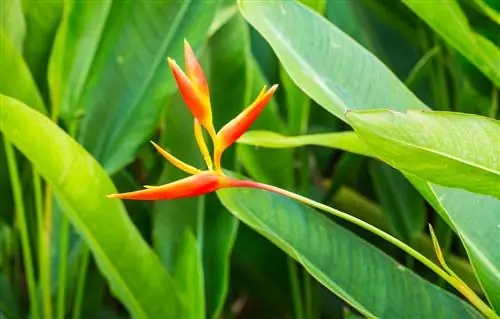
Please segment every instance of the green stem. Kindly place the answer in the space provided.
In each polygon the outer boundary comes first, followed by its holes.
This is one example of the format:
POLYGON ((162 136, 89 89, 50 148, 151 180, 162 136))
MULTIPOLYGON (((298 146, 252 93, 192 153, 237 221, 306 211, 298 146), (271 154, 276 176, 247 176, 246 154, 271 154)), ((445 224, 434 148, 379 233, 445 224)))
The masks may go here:
POLYGON ((417 63, 414 66, 405 80, 404 83, 407 87, 411 88, 419 78, 422 74, 423 71, 428 64, 432 57, 433 57, 440 52, 440 47, 436 45, 434 47, 427 51, 425 55, 421 57, 417 63))
POLYGON ((491 118, 495 118, 497 117, 498 109, 498 89, 494 86, 493 85, 492 91, 491 106, 490 110, 489 115, 491 118))
POLYGON ((486 304, 466 285, 462 282, 458 282, 455 277, 451 275, 420 253, 408 245, 380 229, 362 220, 321 203, 315 201, 295 193, 271 185, 245 180, 239 180, 233 184, 233 187, 247 187, 263 189, 294 199, 312 207, 319 209, 358 226, 370 232, 391 243, 412 256, 430 269, 456 289, 465 297, 482 313, 489 318, 499 318, 491 308, 486 304))
POLYGON ((57 314, 56 318, 60 319, 64 319, 65 313, 66 272, 67 264, 67 259, 69 239, 69 224, 68 220, 65 216, 61 216, 61 221, 59 237, 60 239, 59 253, 58 268, 58 276, 57 299, 57 314))
MULTIPOLYGON (((61 223, 59 233, 59 249, 58 272, 57 301, 57 309, 56 318, 60 319, 64 319, 65 314, 65 310, 66 284, 66 272, 68 256, 69 236, 69 222, 67 218, 64 214, 61 214, 61 223)), ((75 137, 77 126, 78 121, 74 120, 69 127, 68 133, 71 137, 75 137)))
POLYGON ((304 267, 303 271, 304 283, 304 288, 305 310, 305 318, 310 319, 314 318, 313 317, 313 301, 312 303, 313 297, 312 299, 313 293, 313 282, 311 276, 304 267))
POLYGON ((16 159, 13 147, 9 142, 5 140, 4 144, 8 167, 11 179, 13 196, 16 207, 16 218, 20 233, 22 249, 26 273, 30 305, 31 317, 35 319, 39 318, 39 308, 37 296, 37 285, 36 287, 32 256, 27 226, 25 211, 22 192, 22 187, 19 176, 16 159))
POLYGON ((86 279, 88 267, 90 253, 87 247, 85 247, 83 253, 81 264, 78 277, 76 292, 75 301, 74 305, 72 319, 80 319, 81 315, 81 311, 84 293, 86 279))
POLYGON ((300 287, 298 272, 298 266, 295 260, 291 257, 287 257, 287 260, 289 276, 292 293, 292 298, 294 309, 296 319, 304 319, 304 308, 302 302, 300 287))
POLYGON ((41 275, 40 280, 42 292, 42 297, 44 318, 52 318, 52 304, 51 295, 52 291, 51 286, 51 251, 52 217, 52 193, 50 188, 47 184, 45 191, 45 209, 43 230, 40 247, 40 253, 41 257, 40 262, 40 273, 41 275))
MULTIPOLYGON (((41 177, 34 167, 32 167, 33 180, 34 198, 35 202, 36 222, 38 242, 38 277, 40 281, 43 276, 44 267, 43 265, 45 256, 43 255, 44 236, 43 215, 43 190, 41 177)), ((42 300, 50 299, 50 292, 43 288, 41 291, 42 296, 42 300), (48 294, 48 297, 45 295, 48 294)))

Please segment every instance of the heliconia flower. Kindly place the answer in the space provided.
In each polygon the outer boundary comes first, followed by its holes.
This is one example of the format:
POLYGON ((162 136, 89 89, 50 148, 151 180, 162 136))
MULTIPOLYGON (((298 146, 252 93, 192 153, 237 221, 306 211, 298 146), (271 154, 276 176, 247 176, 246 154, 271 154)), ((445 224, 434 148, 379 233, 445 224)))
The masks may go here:
POLYGON ((167 200, 197 196, 203 195, 209 193, 225 188, 238 187, 248 187, 264 189, 289 196, 287 192, 273 186, 245 180, 241 180, 229 177, 218 173, 214 171, 201 171, 179 160, 173 156, 152 141, 155 148, 169 161, 174 165, 189 173, 195 174, 188 177, 177 181, 160 186, 145 186, 146 189, 124 193, 113 194, 106 196, 109 198, 135 200, 167 200))
POLYGON ((252 104, 224 126, 219 132, 215 133, 212 121, 212 112, 210 102, 209 91, 206 79, 200 65, 187 41, 185 41, 184 48, 186 75, 173 59, 168 58, 168 62, 183 98, 194 117, 194 134, 198 145, 208 167, 208 171, 202 171, 176 158, 156 144, 151 142, 160 154, 173 165, 193 176, 160 186, 145 186, 146 189, 125 193, 108 195, 109 198, 140 200, 164 200, 203 195, 223 188, 234 187, 250 187, 264 189, 289 196, 293 196, 285 191, 276 187, 251 181, 235 179, 224 175, 220 163, 222 153, 238 139, 253 123, 276 91, 277 85, 272 86, 268 91, 265 86, 252 104), (202 126, 206 128, 214 143, 214 163, 203 138, 202 126), (215 171, 212 169, 215 164, 215 171))

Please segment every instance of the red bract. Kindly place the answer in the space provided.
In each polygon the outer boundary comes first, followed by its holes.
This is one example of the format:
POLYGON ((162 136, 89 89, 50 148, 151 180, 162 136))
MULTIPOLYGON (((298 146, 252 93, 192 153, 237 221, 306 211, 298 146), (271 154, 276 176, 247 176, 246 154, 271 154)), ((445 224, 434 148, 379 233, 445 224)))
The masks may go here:
POLYGON ((216 134, 213 126, 209 90, 204 73, 189 44, 185 40, 184 47, 186 75, 173 59, 168 58, 168 62, 185 103, 194 117, 194 130, 196 140, 209 170, 203 171, 183 162, 152 142, 153 146, 159 151, 162 156, 175 166, 192 175, 192 176, 161 186, 147 186, 146 189, 127 193, 113 194, 107 197, 112 198, 138 200, 165 200, 203 195, 223 188, 234 187, 249 187, 265 189, 277 192, 282 192, 272 186, 228 177, 223 174, 220 162, 223 152, 236 141, 253 123, 272 97, 277 88, 277 85, 272 86, 268 91, 262 90, 254 102, 226 125, 216 134), (213 142, 214 148, 214 164, 203 137, 202 126, 207 130, 213 142))

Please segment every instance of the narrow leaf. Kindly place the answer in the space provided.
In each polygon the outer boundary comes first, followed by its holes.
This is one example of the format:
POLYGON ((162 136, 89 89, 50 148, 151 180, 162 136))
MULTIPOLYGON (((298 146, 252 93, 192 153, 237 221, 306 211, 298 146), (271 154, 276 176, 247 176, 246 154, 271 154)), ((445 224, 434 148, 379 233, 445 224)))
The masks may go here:
POLYGON ((270 240, 300 263, 321 283, 367 317, 384 317, 391 316, 400 317, 406 314, 421 318, 450 318, 480 318, 479 314, 465 302, 438 287, 431 284, 416 275, 364 240, 308 207, 287 198, 261 190, 251 189, 227 189, 216 192, 224 205, 238 218, 270 240), (425 297, 426 303, 414 301, 425 297))
POLYGON ((180 315, 179 300, 170 277, 161 266, 160 262, 142 238, 128 217, 124 208, 120 201, 106 199, 105 195, 117 191, 102 168, 86 151, 46 117, 16 100, 2 95, 0 99, 0 131, 33 163, 35 167, 52 187, 65 208, 63 211, 91 249, 102 272, 108 280, 114 293, 124 304, 133 316, 143 318, 175 318, 180 315))

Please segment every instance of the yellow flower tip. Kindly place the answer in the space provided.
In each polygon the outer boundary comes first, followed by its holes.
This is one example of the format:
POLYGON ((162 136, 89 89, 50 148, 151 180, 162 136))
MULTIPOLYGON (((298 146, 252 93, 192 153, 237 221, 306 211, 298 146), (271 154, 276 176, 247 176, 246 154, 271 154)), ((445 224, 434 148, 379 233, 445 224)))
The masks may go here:
POLYGON ((118 195, 120 194, 108 194, 110 195, 106 195, 106 199, 107 198, 111 199, 118 198, 118 195))
POLYGON ((178 159, 166 151, 154 142, 150 141, 151 143, 160 154, 168 161, 173 165, 189 174, 197 174, 201 172, 202 171, 178 159))
POLYGON ((261 98, 265 93, 267 89, 267 87, 265 84, 259 93, 257 99, 261 98))
POLYGON ((158 186, 148 185, 143 185, 144 188, 148 189, 157 187, 158 186))

